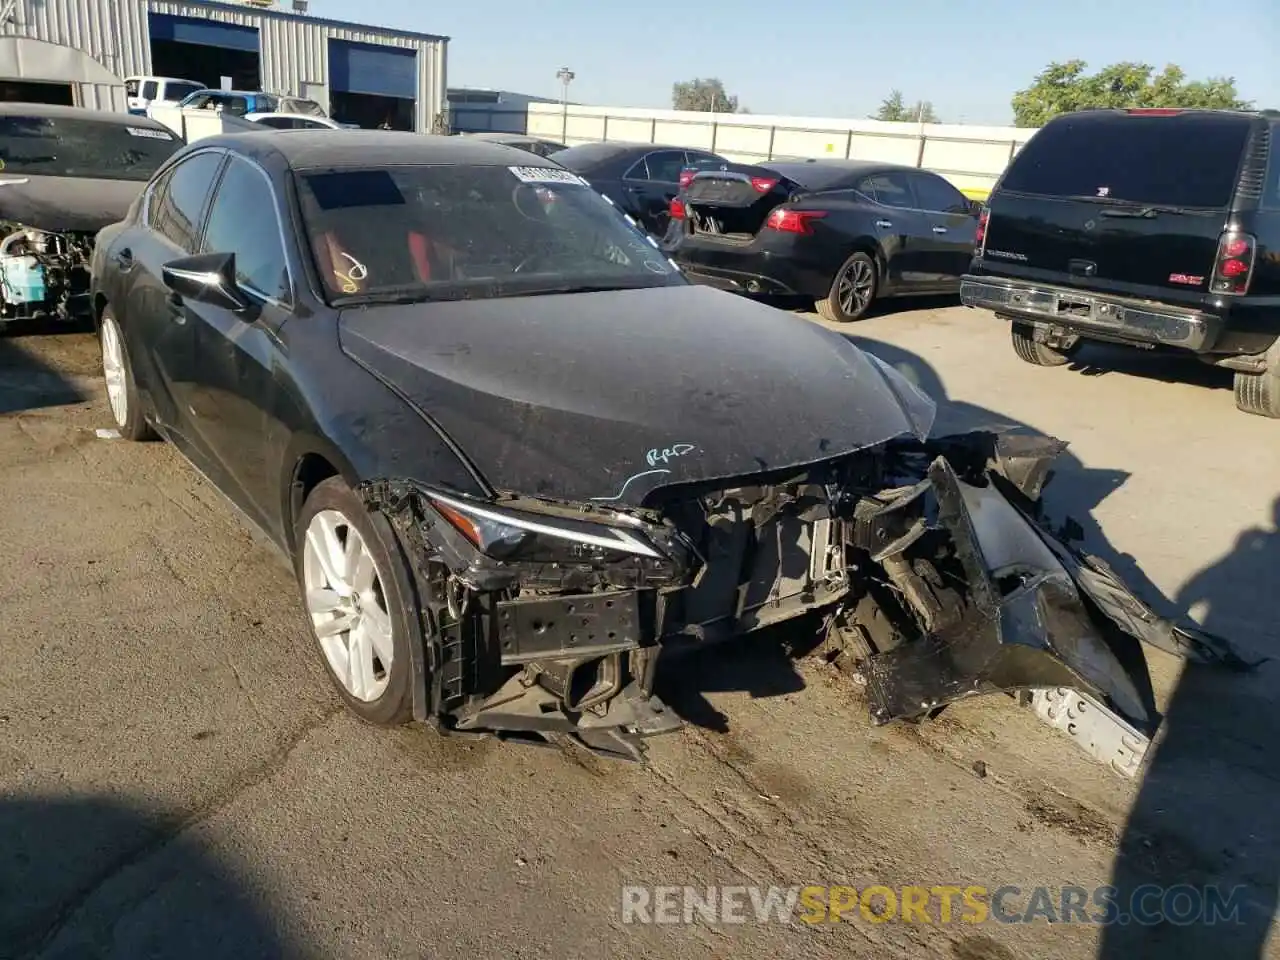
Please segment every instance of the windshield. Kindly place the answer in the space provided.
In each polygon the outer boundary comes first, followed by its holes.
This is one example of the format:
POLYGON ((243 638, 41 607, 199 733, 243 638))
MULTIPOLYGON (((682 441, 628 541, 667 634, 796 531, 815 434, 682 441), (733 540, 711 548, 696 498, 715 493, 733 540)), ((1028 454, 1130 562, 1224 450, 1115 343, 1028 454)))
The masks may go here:
POLYGON ((5 174, 140 181, 148 180, 158 167, 182 146, 182 142, 169 131, 147 126, 78 118, 9 116, 0 118, 0 168, 5 174))
POLYGON ((557 167, 523 166, 423 165, 304 174, 300 176, 304 220, 320 270, 333 301, 376 299, 460 299, 662 286, 685 283, 673 264, 619 212, 577 176, 557 167))

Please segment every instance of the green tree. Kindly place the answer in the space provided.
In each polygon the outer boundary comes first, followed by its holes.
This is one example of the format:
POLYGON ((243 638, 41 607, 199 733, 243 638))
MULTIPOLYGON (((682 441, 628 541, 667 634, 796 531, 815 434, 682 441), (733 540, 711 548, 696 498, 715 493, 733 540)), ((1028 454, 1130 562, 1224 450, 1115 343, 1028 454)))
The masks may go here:
POLYGON ((1087 64, 1081 60, 1071 60, 1064 63, 1050 63, 1027 89, 1018 91, 1011 100, 1015 125, 1019 127, 1040 127, 1055 115, 1090 108, 1169 107, 1247 109, 1251 104, 1239 98, 1233 78, 1215 77, 1198 81, 1188 81, 1185 72, 1178 65, 1169 64, 1158 75, 1150 64, 1123 62, 1107 66, 1091 75, 1086 74, 1087 64))
POLYGON ((894 89, 882 103, 875 114, 870 118, 884 121, 937 123, 940 121, 930 101, 917 101, 913 104, 907 104, 900 90, 894 89))
POLYGON ((691 111, 727 113, 737 113, 739 108, 738 98, 727 94, 723 82, 717 78, 696 78, 690 81, 674 83, 672 90, 672 99, 673 109, 691 111))

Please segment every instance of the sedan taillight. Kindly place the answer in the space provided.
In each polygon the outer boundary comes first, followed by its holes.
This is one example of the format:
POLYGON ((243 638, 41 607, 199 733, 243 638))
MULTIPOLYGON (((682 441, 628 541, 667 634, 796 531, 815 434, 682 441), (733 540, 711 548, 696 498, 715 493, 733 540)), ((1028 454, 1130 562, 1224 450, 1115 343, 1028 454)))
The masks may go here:
POLYGON ((765 223, 765 228, 778 231, 806 235, 812 235, 813 231, 810 225, 811 221, 823 218, 828 214, 824 211, 799 210, 777 207, 769 215, 765 223))

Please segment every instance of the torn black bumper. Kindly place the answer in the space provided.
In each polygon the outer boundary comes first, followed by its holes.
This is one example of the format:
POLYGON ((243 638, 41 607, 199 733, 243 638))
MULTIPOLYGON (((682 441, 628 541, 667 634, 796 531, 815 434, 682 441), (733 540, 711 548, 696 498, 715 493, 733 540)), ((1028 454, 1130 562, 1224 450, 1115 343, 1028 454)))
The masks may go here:
POLYGON ((996 692, 1074 690, 1144 737, 1159 725, 1143 643, 1192 659, 1247 666, 1224 639, 1158 617, 1103 564, 1061 541, 1039 518, 1038 500, 1063 442, 1028 433, 983 433, 921 441, 896 441, 793 477, 745 478, 731 490, 698 491, 625 518, 661 559, 599 557, 576 564, 499 561, 477 550, 433 506, 428 492, 412 482, 372 484, 364 490, 366 501, 389 516, 414 567, 423 624, 423 711, 447 729, 547 741, 566 736, 603 753, 639 758, 643 738, 676 729, 681 721, 653 692, 660 656, 676 645, 722 640, 816 610, 826 615, 828 643, 865 678, 874 721, 915 720, 965 697, 996 692))

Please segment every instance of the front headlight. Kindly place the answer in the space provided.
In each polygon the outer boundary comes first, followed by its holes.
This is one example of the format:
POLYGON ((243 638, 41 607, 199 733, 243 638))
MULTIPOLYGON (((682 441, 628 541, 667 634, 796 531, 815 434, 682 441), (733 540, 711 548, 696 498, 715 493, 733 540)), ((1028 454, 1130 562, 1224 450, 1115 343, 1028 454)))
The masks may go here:
POLYGON ((586 563, 625 559, 630 556, 664 560, 664 555, 638 531, 596 522, 501 509, 431 492, 427 498, 438 512, 477 549, 496 560, 553 563, 586 563))

